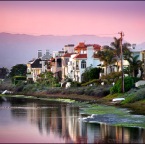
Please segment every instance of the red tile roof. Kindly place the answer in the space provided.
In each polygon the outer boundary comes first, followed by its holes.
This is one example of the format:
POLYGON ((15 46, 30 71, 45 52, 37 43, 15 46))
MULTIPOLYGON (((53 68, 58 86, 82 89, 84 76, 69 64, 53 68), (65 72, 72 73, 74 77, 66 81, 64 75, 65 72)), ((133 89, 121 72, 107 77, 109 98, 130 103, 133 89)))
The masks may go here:
POLYGON ((80 42, 79 45, 78 45, 74 48, 75 50, 82 49, 86 49, 88 47, 84 44, 86 43, 80 42))
POLYGON ((74 57, 75 58, 79 58, 77 59, 82 58, 87 58, 87 54, 79 54, 74 57))
POLYGON ((94 48, 94 50, 100 50, 101 48, 101 46, 97 44, 86 44, 82 42, 80 42, 79 45, 77 45, 74 49, 76 50, 81 49, 86 50, 87 48, 87 46, 93 46, 94 48))
POLYGON ((101 46, 97 44, 87 44, 87 46, 93 46, 94 48, 94 50, 101 50, 101 46))
MULTIPOLYGON (((79 54, 75 56, 74 59, 76 59, 87 58, 87 54, 79 54)), ((95 58, 100 58, 94 54, 92 57, 95 58)))

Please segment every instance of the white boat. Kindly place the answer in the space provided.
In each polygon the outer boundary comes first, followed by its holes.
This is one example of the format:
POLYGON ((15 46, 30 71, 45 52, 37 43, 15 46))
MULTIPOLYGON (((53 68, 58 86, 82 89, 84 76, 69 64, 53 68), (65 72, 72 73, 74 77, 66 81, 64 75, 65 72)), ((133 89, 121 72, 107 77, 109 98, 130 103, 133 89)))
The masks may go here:
POLYGON ((6 94, 7 92, 7 90, 6 90, 2 92, 2 94, 6 94))
POLYGON ((125 100, 125 98, 114 98, 112 101, 114 102, 121 101, 125 100))

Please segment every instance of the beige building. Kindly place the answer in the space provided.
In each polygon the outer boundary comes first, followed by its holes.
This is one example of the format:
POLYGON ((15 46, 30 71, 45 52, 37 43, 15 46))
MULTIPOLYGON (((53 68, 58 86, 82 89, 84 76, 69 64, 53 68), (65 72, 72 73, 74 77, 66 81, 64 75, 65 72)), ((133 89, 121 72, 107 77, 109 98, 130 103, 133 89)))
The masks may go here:
POLYGON ((36 59, 34 59, 28 62, 27 65, 27 80, 31 80, 35 82, 36 82, 36 79, 37 81, 39 75, 44 72, 48 71, 49 67, 50 60, 52 56, 51 55, 49 52, 49 50, 46 50, 46 52, 42 57, 42 50, 38 50, 38 58, 36 59))

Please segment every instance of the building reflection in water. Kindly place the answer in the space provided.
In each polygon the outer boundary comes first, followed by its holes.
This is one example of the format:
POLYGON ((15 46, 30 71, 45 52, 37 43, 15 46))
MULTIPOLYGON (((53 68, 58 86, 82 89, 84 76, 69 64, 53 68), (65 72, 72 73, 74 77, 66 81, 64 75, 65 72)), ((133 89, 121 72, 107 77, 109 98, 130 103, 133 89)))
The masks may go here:
POLYGON ((43 106, 38 103, 27 103, 26 107, 30 107, 30 109, 23 109, 23 111, 18 109, 12 109, 12 113, 14 118, 26 117, 28 121, 30 121, 32 125, 37 125, 38 128, 41 135, 45 134, 49 135, 52 133, 58 137, 62 138, 64 139, 66 143, 119 143, 145 143, 145 130, 140 128, 133 128, 117 127, 108 125, 103 123, 97 124, 90 123, 86 123, 82 121, 83 116, 79 113, 79 108, 77 107, 73 107, 70 105, 63 104, 61 103, 53 105, 51 101, 51 105, 47 104, 43 105, 46 107, 47 105, 47 108, 43 108, 41 107, 43 106))

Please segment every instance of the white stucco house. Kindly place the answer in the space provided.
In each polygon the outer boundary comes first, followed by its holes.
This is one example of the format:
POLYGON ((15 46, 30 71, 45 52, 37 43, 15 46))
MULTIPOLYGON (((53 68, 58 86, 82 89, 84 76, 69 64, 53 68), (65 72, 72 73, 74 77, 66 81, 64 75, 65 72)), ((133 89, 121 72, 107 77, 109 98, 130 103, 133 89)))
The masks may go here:
POLYGON ((74 48, 75 52, 74 54, 71 54, 68 62, 68 77, 70 78, 74 81, 82 82, 83 78, 82 75, 86 68, 91 66, 94 67, 98 67, 99 63, 100 65, 100 60, 96 57, 94 56, 94 52, 100 50, 100 46, 96 44, 92 44, 91 46, 91 44, 87 45, 83 43, 79 43, 79 45, 74 48))

